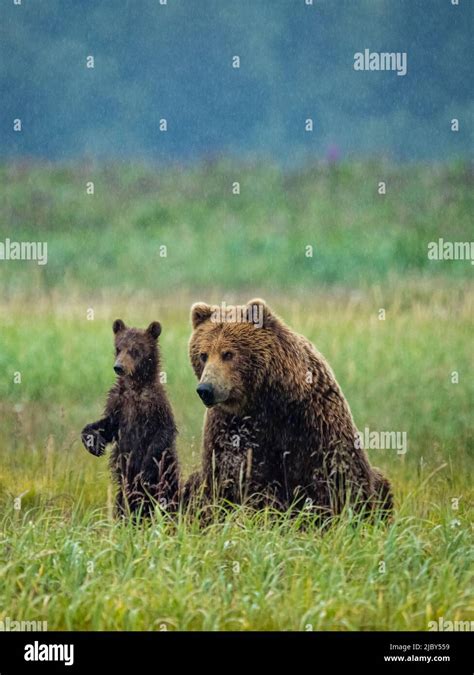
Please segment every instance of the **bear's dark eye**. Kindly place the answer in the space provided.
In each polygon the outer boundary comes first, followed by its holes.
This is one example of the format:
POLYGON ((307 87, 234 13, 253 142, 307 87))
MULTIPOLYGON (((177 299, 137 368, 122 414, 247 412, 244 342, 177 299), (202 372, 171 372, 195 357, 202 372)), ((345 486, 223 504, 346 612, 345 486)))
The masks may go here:
POLYGON ((138 351, 135 349, 131 349, 130 352, 130 356, 134 359, 136 359, 138 356, 138 351))
POLYGON ((200 353, 200 360, 204 363, 206 362, 208 358, 208 354, 206 353, 200 353))
POLYGON ((119 355, 121 350, 118 348, 116 348, 115 351, 115 355, 117 356, 119 355))
POLYGON ((233 352, 229 351, 227 351, 222 353, 222 358, 225 362, 226 361, 232 360, 233 356, 233 352))

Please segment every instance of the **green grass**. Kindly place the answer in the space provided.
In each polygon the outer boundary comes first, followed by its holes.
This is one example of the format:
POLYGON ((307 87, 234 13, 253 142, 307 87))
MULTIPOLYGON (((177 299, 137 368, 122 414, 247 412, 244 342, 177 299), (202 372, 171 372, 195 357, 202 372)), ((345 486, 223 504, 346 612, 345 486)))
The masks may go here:
MULTIPOLYGON (((300 529, 293 520, 239 510, 201 531, 195 523, 183 521, 173 526, 161 518, 142 528, 116 524, 110 517, 111 494, 106 460, 90 457, 79 443, 79 432, 84 423, 97 419, 113 377, 111 320, 120 316, 133 325, 145 326, 154 318, 163 322, 161 344, 169 392, 180 428, 179 452, 185 474, 199 463, 203 409, 195 392, 195 382, 187 357, 189 305, 197 296, 183 291, 165 295, 149 293, 44 294, 32 300, 18 294, 1 304, 0 394, 2 423, 0 431, 0 500, 2 511, 0 586, 1 616, 17 620, 47 620, 49 629, 338 630, 364 629, 427 630, 429 621, 441 616, 448 620, 472 619, 472 473, 473 468, 471 407, 474 394, 470 373, 473 296, 468 281, 433 279, 372 286, 363 291, 335 289, 325 292, 271 293, 265 298, 292 327, 308 336, 328 358, 349 401, 359 428, 407 431, 409 451, 403 457, 392 450, 369 450, 371 462, 383 468, 394 484, 398 512, 391 526, 352 522, 348 516, 324 534, 315 529, 300 529), (85 311, 94 307, 95 319, 88 322, 85 311), (380 307, 386 308, 386 321, 377 320, 380 307), (459 384, 451 383, 451 372, 459 372, 459 384), (21 372, 21 384, 13 384, 14 372, 21 372), (459 509, 453 509, 453 499, 459 498, 459 509)), ((259 291, 256 284, 251 291, 204 292, 202 300, 247 300, 259 291)))
POLYGON ((48 621, 48 629, 171 630, 340 630, 427 629, 427 622, 438 616, 461 619, 467 615, 469 570, 473 563, 467 526, 451 527, 452 514, 448 506, 431 507, 423 518, 406 513, 416 509, 416 497, 405 495, 405 512, 389 527, 342 523, 322 536, 316 532, 299 531, 290 521, 268 522, 265 512, 255 515, 236 512, 223 523, 209 527, 203 532, 182 522, 174 529, 160 521, 143 528, 113 524, 99 511, 80 512, 49 504, 40 514, 26 510, 20 517, 4 516, 7 535, 3 546, 10 551, 2 571, 2 602, 9 616, 48 621))
POLYGON ((470 241, 473 204, 472 169, 467 165, 399 167, 381 163, 318 165, 287 173, 262 164, 235 165, 222 161, 192 167, 98 166, 41 166, 26 162, 1 166, 0 239, 47 241, 49 262, 44 268, 33 262, 0 262, 0 501, 1 511, 0 618, 47 621, 49 629, 142 629, 427 630, 430 619, 465 620, 474 618, 471 528, 473 453, 472 430, 472 266, 466 261, 433 263, 427 260, 427 243, 433 240, 470 241), (141 528, 116 524, 110 517, 112 497, 107 461, 91 457, 80 444, 79 433, 84 424, 98 418, 113 379, 111 322, 117 317, 142 328, 156 318, 164 325, 160 340, 170 396, 179 427, 178 448, 184 476, 199 465, 203 415, 187 353, 189 307, 194 300, 241 302, 262 295, 288 324, 311 339, 328 358, 349 401, 359 429, 408 432, 408 452, 369 450, 370 461, 383 469, 393 482, 397 507, 394 522, 388 526, 353 522, 348 515, 325 534, 288 519, 237 510, 205 530, 186 520, 172 526, 162 518, 141 528), (88 180, 95 181, 95 196, 88 196, 84 189, 88 180), (387 182, 387 195, 377 195, 377 183, 387 182), (232 195, 232 182, 241 182, 241 195, 232 195), (167 245, 167 258, 159 258, 159 245, 167 245), (305 246, 314 246, 313 258, 305 257, 305 246), (380 308, 387 310, 385 322, 377 319, 380 308))
POLYGON ((19 262, 0 264, 0 283, 7 294, 25 291, 41 295, 55 289, 97 292, 97 288, 123 292, 149 290, 163 297, 178 288, 239 288, 253 285, 258 288, 303 290, 326 284, 365 285, 388 280, 392 276, 422 275, 428 278, 470 278, 470 262, 435 262, 427 260, 427 244, 441 237, 451 241, 469 241, 471 237, 471 215, 473 210, 472 167, 462 163, 445 166, 394 166, 381 162, 329 166, 318 164, 287 173, 260 163, 243 165, 222 161, 191 167, 169 167, 158 169, 136 165, 99 166, 93 163, 80 166, 45 166, 26 163, 0 165, 2 196, 0 204, 0 239, 48 242, 48 265, 19 262), (386 181, 387 195, 378 195, 378 181, 386 181), (87 181, 95 182, 95 195, 86 194, 87 181), (240 195, 231 194, 234 181, 240 182, 240 195), (306 247, 313 246, 313 257, 305 257, 306 247), (160 246, 167 246, 167 257, 160 257, 160 246))

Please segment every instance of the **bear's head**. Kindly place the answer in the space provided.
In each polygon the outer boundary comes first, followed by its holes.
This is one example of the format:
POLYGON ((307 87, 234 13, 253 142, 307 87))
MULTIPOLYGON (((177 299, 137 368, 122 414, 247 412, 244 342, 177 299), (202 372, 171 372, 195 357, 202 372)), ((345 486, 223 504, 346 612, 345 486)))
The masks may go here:
POLYGON ((225 411, 235 414, 242 414, 247 407, 253 404, 270 369, 270 364, 274 355, 280 322, 267 306, 263 300, 255 299, 244 305, 225 306, 211 305, 201 302, 194 304, 191 309, 191 319, 193 330, 189 344, 189 352, 192 365, 199 382, 197 392, 204 404, 209 408, 218 406, 225 411))
POLYGON ((157 339, 161 333, 161 324, 156 321, 152 322, 146 330, 127 327, 121 319, 116 319, 113 324, 113 330, 115 337, 115 356, 114 371, 119 377, 130 378, 139 380, 154 376, 158 365, 158 359, 157 339))

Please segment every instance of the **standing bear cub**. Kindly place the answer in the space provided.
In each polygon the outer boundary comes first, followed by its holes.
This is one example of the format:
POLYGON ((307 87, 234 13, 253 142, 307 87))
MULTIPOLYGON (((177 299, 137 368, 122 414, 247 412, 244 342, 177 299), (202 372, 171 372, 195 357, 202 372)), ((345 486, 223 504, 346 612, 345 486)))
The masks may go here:
POLYGON ((189 478, 185 488, 185 500, 222 498, 233 503, 248 503, 257 506, 270 505, 278 509, 309 507, 322 516, 338 515, 346 505, 366 514, 379 508, 384 517, 392 510, 392 495, 389 483, 376 468, 371 467, 367 455, 360 445, 358 433, 348 404, 327 361, 306 338, 294 332, 260 300, 252 300, 247 305, 222 308, 202 303, 193 304, 191 316, 193 330, 189 345, 190 360, 199 382, 197 392, 207 408, 204 429, 202 470, 189 478))
POLYGON ((81 434, 84 445, 88 451, 97 456, 104 455, 106 444, 114 443, 110 461, 111 470, 118 487, 116 498, 116 515, 137 514, 150 515, 157 504, 167 511, 175 511, 178 505, 179 472, 175 441, 177 432, 171 407, 160 379, 160 363, 157 339, 161 332, 160 322, 152 322, 146 330, 126 327, 122 319, 113 322, 113 331, 115 335, 115 357, 114 370, 118 377, 108 394, 104 417, 98 421, 84 427, 81 434))

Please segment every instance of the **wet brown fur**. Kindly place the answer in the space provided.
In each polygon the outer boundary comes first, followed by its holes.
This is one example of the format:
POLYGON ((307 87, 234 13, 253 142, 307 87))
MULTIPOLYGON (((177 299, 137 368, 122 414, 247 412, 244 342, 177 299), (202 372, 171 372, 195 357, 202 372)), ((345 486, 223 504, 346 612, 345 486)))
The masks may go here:
POLYGON ((211 305, 196 303, 191 312, 193 330, 189 345, 190 359, 198 381, 215 383, 223 401, 207 410, 204 427, 202 469, 190 477, 185 488, 185 498, 189 501, 224 499, 236 504, 269 505, 283 511, 292 506, 310 508, 323 515, 337 515, 347 505, 365 513, 378 509, 386 516, 392 511, 393 502, 390 484, 378 469, 371 467, 365 451, 356 445, 357 430, 348 404, 327 361, 306 338, 295 333, 260 300, 253 300, 246 307, 263 313, 263 326, 259 329, 249 322, 213 321, 211 305))
POLYGON ((116 353, 115 367, 123 368, 123 374, 119 375, 108 394, 104 417, 97 422, 87 425, 82 432, 83 443, 91 453, 98 456, 104 454, 107 443, 114 443, 109 464, 117 486, 116 503, 116 515, 138 514, 147 515, 152 513, 156 505, 169 512, 175 511, 178 505, 179 471, 175 442, 177 432, 172 411, 163 385, 160 381, 160 361, 157 340, 162 328, 158 322, 153 322, 146 331, 128 327, 120 320, 116 320, 113 325, 116 353))

